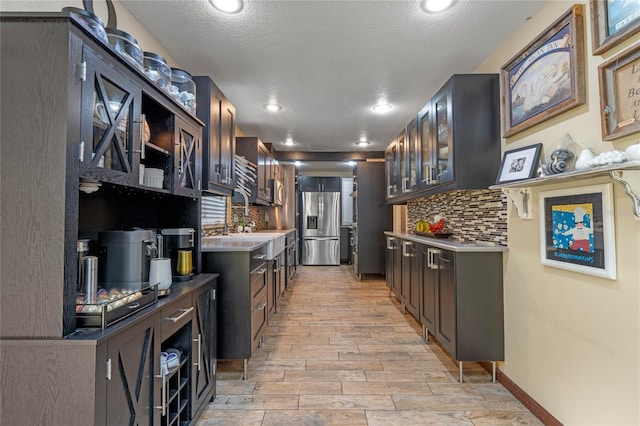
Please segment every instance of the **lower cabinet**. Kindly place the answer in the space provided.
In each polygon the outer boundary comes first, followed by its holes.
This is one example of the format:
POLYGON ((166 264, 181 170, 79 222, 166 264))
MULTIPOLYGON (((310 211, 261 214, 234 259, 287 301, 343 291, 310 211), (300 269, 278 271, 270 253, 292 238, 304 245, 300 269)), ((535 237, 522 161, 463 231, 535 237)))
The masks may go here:
POLYGON ((422 246, 414 242, 406 241, 402 241, 401 280, 401 298, 406 308, 417 320, 419 317, 420 291, 420 278, 421 258, 419 254, 421 250, 422 246))
POLYGON ((110 338, 98 348, 98 355, 105 350, 107 355, 104 364, 98 362, 97 383, 104 383, 106 387, 105 402, 103 406, 97 406, 101 411, 96 419, 96 424, 115 425, 138 425, 159 424, 162 412, 155 407, 161 404, 160 398, 153 398, 161 393, 160 380, 156 377, 159 373, 157 363, 160 345, 160 315, 154 315, 145 321, 127 328, 122 332, 110 338))
POLYGON ((455 251, 416 242, 387 236, 387 283, 405 308, 422 324, 426 338, 432 335, 454 359, 460 362, 460 379, 462 382, 462 361, 496 361, 504 359, 503 267, 502 251, 455 251))
POLYGON ((3 408, 0 412, 0 424, 109 425, 173 425, 192 424, 215 395, 216 299, 216 274, 197 275, 189 282, 174 284, 168 297, 160 299, 155 307, 150 307, 104 330, 88 328, 79 329, 64 339, 48 340, 3 340, 0 346, 0 367, 3 374, 0 391, 3 399, 3 408), (161 366, 161 352, 179 350, 179 359, 165 370, 161 366))
POLYGON ((386 237, 386 263, 385 274, 386 284, 390 291, 393 289, 395 252, 397 249, 397 241, 395 237, 386 237))
POLYGON ((241 359, 245 360, 244 378, 246 378, 246 363, 251 357, 253 353, 264 341, 264 333, 267 324, 269 296, 269 277, 265 245, 252 251, 230 251, 212 252, 202 251, 203 271, 220 273, 218 285, 217 340, 217 354, 219 359, 241 359))
POLYGON ((458 361, 495 361, 504 359, 504 331, 502 259, 502 253, 471 252, 455 252, 447 250, 442 250, 435 255, 438 268, 437 280, 435 290, 435 320, 434 335, 444 348, 458 361))

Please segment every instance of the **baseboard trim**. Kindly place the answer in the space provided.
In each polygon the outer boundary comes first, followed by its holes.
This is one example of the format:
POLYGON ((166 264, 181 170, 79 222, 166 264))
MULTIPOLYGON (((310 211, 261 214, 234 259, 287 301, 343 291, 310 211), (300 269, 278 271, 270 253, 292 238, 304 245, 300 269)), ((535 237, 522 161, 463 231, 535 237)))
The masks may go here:
MULTIPOLYGON (((499 369, 497 371, 497 381, 500 383, 533 414, 546 426, 562 426, 562 423, 558 420, 541 405, 536 401, 499 369)), ((492 371, 492 363, 488 362, 479 362, 490 374, 492 371)))

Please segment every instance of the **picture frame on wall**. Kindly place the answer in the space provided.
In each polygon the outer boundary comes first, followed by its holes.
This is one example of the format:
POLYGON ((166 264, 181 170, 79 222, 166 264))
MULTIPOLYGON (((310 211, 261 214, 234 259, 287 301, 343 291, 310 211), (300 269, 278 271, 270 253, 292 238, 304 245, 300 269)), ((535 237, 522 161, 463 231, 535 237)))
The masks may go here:
POLYGON ((612 183, 539 192, 540 218, 540 258, 543 265, 614 280, 616 275, 615 233, 613 216, 612 183))
POLYGON ((584 5, 576 4, 552 24, 501 68, 500 76, 503 119, 503 137, 509 137, 585 103, 586 99, 585 76, 584 30, 584 5))
POLYGON ((640 131, 640 43, 603 62, 598 68, 600 96, 600 107, 602 134, 603 139, 608 141, 620 138, 640 131))
POLYGON ((542 148, 542 143, 508 151, 504 153, 497 179, 495 184, 503 184, 518 181, 530 179, 534 177, 537 169, 542 148))
POLYGON ((600 55, 631 37, 640 31, 640 2, 624 0, 590 0, 592 35, 592 47, 594 55, 600 55))

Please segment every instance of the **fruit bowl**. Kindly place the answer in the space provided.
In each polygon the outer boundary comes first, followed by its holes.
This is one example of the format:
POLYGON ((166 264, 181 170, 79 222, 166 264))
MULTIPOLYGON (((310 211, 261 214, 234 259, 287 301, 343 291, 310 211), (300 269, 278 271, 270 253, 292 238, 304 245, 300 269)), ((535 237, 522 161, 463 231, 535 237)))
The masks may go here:
POLYGON ((434 233, 417 231, 417 230, 413 232, 415 235, 429 237, 433 238, 444 239, 448 238, 453 235, 452 233, 444 232, 440 232, 434 233))

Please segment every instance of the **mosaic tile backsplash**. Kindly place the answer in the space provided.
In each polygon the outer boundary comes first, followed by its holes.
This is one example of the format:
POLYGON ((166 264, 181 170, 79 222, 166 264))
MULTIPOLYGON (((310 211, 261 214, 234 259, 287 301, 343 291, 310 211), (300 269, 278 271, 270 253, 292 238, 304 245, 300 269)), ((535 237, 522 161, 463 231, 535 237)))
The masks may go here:
POLYGON ((438 214, 445 218, 446 231, 453 233, 452 239, 464 242, 484 242, 507 246, 507 198, 500 190, 474 190, 472 191, 453 191, 409 201, 407 205, 407 231, 415 230, 416 223, 420 220, 425 220, 433 222, 433 217, 438 214))

